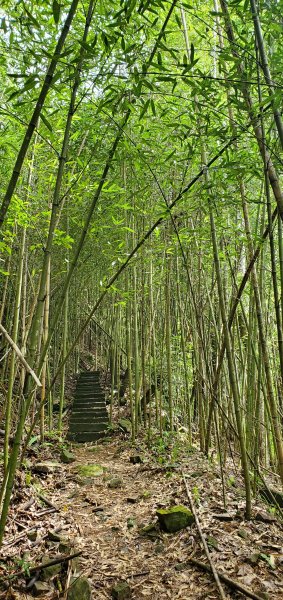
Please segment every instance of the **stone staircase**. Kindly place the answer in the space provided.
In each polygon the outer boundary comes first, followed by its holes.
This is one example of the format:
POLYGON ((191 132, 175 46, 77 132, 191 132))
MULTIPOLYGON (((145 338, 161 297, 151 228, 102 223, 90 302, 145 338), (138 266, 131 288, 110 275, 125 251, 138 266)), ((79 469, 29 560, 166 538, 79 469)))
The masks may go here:
POLYGON ((78 442, 92 442, 104 437, 109 422, 104 393, 100 383, 100 375, 99 371, 81 373, 78 379, 69 424, 68 440, 78 442))

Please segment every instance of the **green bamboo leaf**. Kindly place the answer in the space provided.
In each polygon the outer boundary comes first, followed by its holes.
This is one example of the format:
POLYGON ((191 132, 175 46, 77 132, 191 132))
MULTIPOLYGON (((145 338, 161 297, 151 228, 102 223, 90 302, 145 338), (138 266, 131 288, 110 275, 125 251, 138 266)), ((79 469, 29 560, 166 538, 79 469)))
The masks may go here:
POLYGON ((150 102, 149 98, 145 103, 143 108, 142 109, 140 113, 139 120, 141 120, 147 111, 148 108, 150 103, 150 102))
POLYGON ((41 118, 44 124, 49 130, 51 132, 53 131, 52 127, 50 123, 46 117, 41 113, 41 118))
POLYGON ((52 7, 54 21, 57 25, 58 24, 60 16, 60 5, 57 0, 53 0, 52 7))

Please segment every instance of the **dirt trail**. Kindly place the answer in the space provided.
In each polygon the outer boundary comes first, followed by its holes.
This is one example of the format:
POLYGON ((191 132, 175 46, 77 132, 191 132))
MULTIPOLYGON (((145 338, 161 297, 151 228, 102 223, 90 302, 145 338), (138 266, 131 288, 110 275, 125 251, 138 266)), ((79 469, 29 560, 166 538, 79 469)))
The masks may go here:
MULTIPOLYGON (((63 465, 59 472, 40 479, 43 492, 60 511, 41 518, 41 531, 62 526, 64 535, 73 540, 75 551, 83 550, 80 565, 81 570, 91 581, 94 600, 110 599, 112 586, 120 581, 127 581, 132 591, 132 600, 147 598, 154 600, 176 599, 209 600, 218 599, 218 593, 211 577, 192 566, 184 565, 190 555, 205 561, 205 556, 195 526, 174 534, 157 533, 151 538, 140 535, 140 528, 154 521, 157 508, 171 506, 175 504, 188 504, 184 484, 179 470, 172 465, 160 465, 157 461, 159 455, 152 459, 147 452, 133 449, 128 442, 115 439, 106 445, 74 447, 76 462, 70 465, 63 465), (102 465, 105 473, 93 478, 77 475, 79 465, 102 465), (143 456, 143 464, 131 464, 130 457, 138 453, 143 456)), ((247 523, 241 518, 244 502, 241 479, 234 480, 227 470, 225 474, 227 485, 227 504, 231 513, 231 520, 223 521, 214 515, 223 512, 220 472, 217 466, 196 451, 178 458, 178 465, 185 470, 203 529, 209 543, 212 556, 217 568, 256 592, 266 591, 270 600, 278 600, 283 597, 282 556, 283 537, 281 525, 274 521, 263 504, 255 510, 258 519, 247 523)), ((41 557, 42 546, 29 546, 25 538, 20 549, 27 548, 36 563, 41 557)), ((228 599, 240 599, 244 596, 225 587, 228 599)), ((10 551, 19 553, 19 548, 15 544, 10 551)), ((54 593, 47 598, 63 597, 54 593)))
MULTIPOLYGON (((186 492, 179 470, 161 466, 145 457, 145 464, 130 464, 130 456, 137 453, 127 445, 114 442, 104 446, 97 446, 97 451, 92 453, 86 448, 76 449, 77 464, 99 464, 105 468, 105 475, 94 479, 86 485, 78 489, 74 483, 77 496, 66 500, 57 495, 56 502, 68 508, 68 512, 75 523, 85 551, 84 565, 86 572, 92 581, 95 599, 110 598, 111 587, 119 580, 127 580, 132 590, 133 599, 148 598, 153 600, 178 599, 190 599, 199 600, 219 598, 212 578, 192 567, 179 571, 177 565, 185 562, 191 553, 203 558, 204 554, 195 527, 173 534, 162 534, 156 539, 149 539, 139 534, 140 528, 154 521, 157 508, 181 503, 187 504, 186 492), (110 489, 108 481, 119 477, 122 481, 121 487, 110 489), (104 512, 94 512, 97 507, 102 507, 104 512)), ((232 478, 227 494, 227 502, 232 514, 239 510, 239 517, 225 523, 211 516, 218 512, 223 512, 220 476, 218 466, 210 463, 196 451, 178 460, 188 475, 188 482, 194 496, 203 529, 208 538, 213 558, 217 566, 252 589, 269 591, 269 598, 283 598, 283 580, 280 566, 283 537, 277 523, 256 521, 246 524, 240 516, 244 506, 243 491, 232 478), (273 557, 277 564, 274 570, 263 560, 257 560, 251 556, 261 552, 273 557)), ((269 516, 261 506, 258 515, 268 520, 269 516)), ((244 597, 232 591, 230 598, 244 597)), ((68 469, 71 477, 74 470, 73 465, 68 469)))

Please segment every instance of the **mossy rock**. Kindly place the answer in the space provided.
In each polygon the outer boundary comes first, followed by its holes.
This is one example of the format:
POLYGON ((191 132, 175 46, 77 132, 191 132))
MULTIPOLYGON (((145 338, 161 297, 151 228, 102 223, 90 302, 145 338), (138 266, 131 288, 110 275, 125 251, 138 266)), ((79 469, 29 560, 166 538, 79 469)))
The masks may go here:
POLYGON ((169 533, 174 533, 183 529, 191 525, 195 520, 193 515, 189 509, 182 505, 178 505, 168 509, 161 509, 157 510, 156 514, 158 518, 161 529, 169 533))
POLYGON ((131 598, 131 590, 127 582, 120 582, 113 587, 111 591, 111 597, 115 600, 127 600, 131 598))
POLYGON ((67 600, 92 600, 92 595, 90 583, 86 577, 73 577, 71 580, 69 589, 68 591, 67 600))
POLYGON ((36 473, 43 474, 50 474, 54 473, 62 468, 62 466, 60 463, 49 461, 44 461, 46 462, 41 462, 37 463, 32 466, 32 471, 36 473))
POLYGON ((124 433, 131 434, 132 430, 132 425, 130 420, 128 419, 121 419, 118 421, 118 425, 119 427, 124 433))
POLYGON ((66 449, 63 449, 60 455, 60 460, 65 464, 70 464, 76 461, 76 457, 70 451, 66 449))
POLYGON ((151 523, 139 529, 139 534, 144 537, 147 537, 152 540, 160 539, 160 530, 158 524, 159 523, 151 523))
POLYGON ((123 481, 122 479, 118 477, 113 477, 115 478, 110 479, 108 483, 108 488, 112 489, 116 489, 122 487, 123 483, 123 481))
MULTIPOLYGON (((42 569, 40 578, 44 581, 47 581, 51 579, 55 576, 60 574, 62 565, 61 563, 55 565, 51 565, 43 569, 42 569)), ((50 557, 44 557, 42 561, 42 563, 47 563, 50 561, 50 557)))
POLYGON ((49 585, 41 581, 36 581, 33 586, 33 590, 34 596, 39 597, 44 597, 46 598, 48 593, 51 591, 49 585))
POLYGON ((96 464, 90 464, 86 465, 80 465, 77 470, 78 474, 83 477, 90 478, 98 477, 103 475, 104 473, 104 469, 105 468, 100 465, 96 464))

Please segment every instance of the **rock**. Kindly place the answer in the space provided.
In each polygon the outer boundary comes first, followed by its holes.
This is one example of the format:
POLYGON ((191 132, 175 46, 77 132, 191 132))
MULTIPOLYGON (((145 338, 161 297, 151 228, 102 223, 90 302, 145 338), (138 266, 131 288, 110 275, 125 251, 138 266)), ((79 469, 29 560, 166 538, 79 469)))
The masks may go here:
MULTIPOLYGON (((55 576, 59 574, 61 572, 62 562, 58 564, 49 566, 43 569, 42 568, 41 574, 40 576, 43 581, 47 581, 51 579, 55 576)), ((51 560, 49 556, 43 558, 42 563, 47 563, 51 560)))
POLYGON ((53 473, 61 468, 61 464, 50 461, 44 461, 46 462, 37 463, 33 465, 32 470, 34 472, 41 474, 49 474, 53 473))
POLYGON ((207 542, 208 546, 215 549, 215 550, 219 550, 218 541, 212 536, 208 536, 207 538, 207 542))
POLYGON ((110 481, 108 483, 108 488, 113 489, 119 488, 122 487, 122 483, 123 483, 122 479, 118 477, 117 477, 110 479, 110 481))
POLYGON ((190 565, 190 563, 186 562, 180 562, 175 565, 175 570, 179 572, 181 572, 185 570, 187 570, 190 565))
POLYGON ((135 504, 139 501, 139 497, 137 496, 129 496, 131 497, 127 497, 126 502, 127 500, 127 503, 131 504, 135 504))
POLYGON ((238 536, 242 538, 243 539, 248 539, 249 536, 247 531, 244 529, 238 529, 237 532, 238 536))
POLYGON ((68 464, 70 464, 76 461, 76 457, 69 451, 67 449, 63 449, 60 455, 60 459, 63 463, 68 464))
POLYGON ((111 597, 115 600, 127 600, 131 598, 131 590, 127 582, 120 582, 113 587, 111 591, 111 597))
POLYGON ((70 582, 70 585, 67 596, 67 600, 92 600, 92 595, 90 583, 86 577, 73 577, 70 582))
POLYGON ((231 513, 227 513, 229 512, 225 513, 214 513, 211 515, 213 519, 217 519, 221 521, 225 521, 227 522, 232 521, 234 520, 236 515, 231 513))
POLYGON ((276 518, 270 514, 269 514, 266 512, 261 511, 257 511, 254 518, 255 518, 255 521, 267 523, 272 523, 276 522, 276 518))
POLYGON ((87 465, 80 465, 77 470, 79 475, 83 477, 90 478, 101 476, 104 474, 104 469, 101 465, 95 464, 89 464, 87 465))
POLYGON ((48 530, 47 536, 50 541, 55 542, 59 542, 61 541, 61 537, 58 533, 53 530, 48 530))
POLYGON ((194 517, 190 510, 183 505, 179 505, 168 509, 160 509, 156 512, 159 522, 161 529, 169 533, 173 533, 181 530, 185 528, 194 523, 194 517))
POLYGON ((130 463, 136 465, 134 464, 139 464, 143 463, 143 458, 139 455, 133 455, 131 456, 130 457, 130 463))
POLYGON ((276 504, 281 508, 283 508, 283 492, 274 489, 260 488, 259 492, 262 498, 263 498, 270 504, 276 505, 276 504))
POLYGON ((140 529, 139 534, 142 536, 147 537, 153 540, 161 538, 160 537, 160 531, 157 523, 150 523, 150 524, 140 529))
POLYGON ((50 592, 50 588, 49 585, 41 581, 36 581, 33 586, 33 590, 36 597, 37 595, 37 597, 45 595, 45 596, 50 592))
POLYGON ((130 420, 122 418, 118 421, 118 425, 119 427, 124 433, 131 434, 132 430, 132 425, 130 420))
POLYGON ((155 554, 161 554, 165 552, 165 547, 162 543, 158 542, 155 546, 154 550, 155 554))
POLYGON ((136 522, 134 518, 133 517, 129 517, 127 520, 127 528, 129 529, 133 528, 136 524, 136 522))
POLYGON ((58 548, 60 553, 63 554, 67 555, 71 554, 73 550, 73 546, 72 541, 71 541, 67 539, 61 539, 60 543, 59 544, 59 548, 58 548))
POLYGON ((27 533, 27 537, 31 542, 35 542, 37 538, 37 530, 33 530, 27 533))

